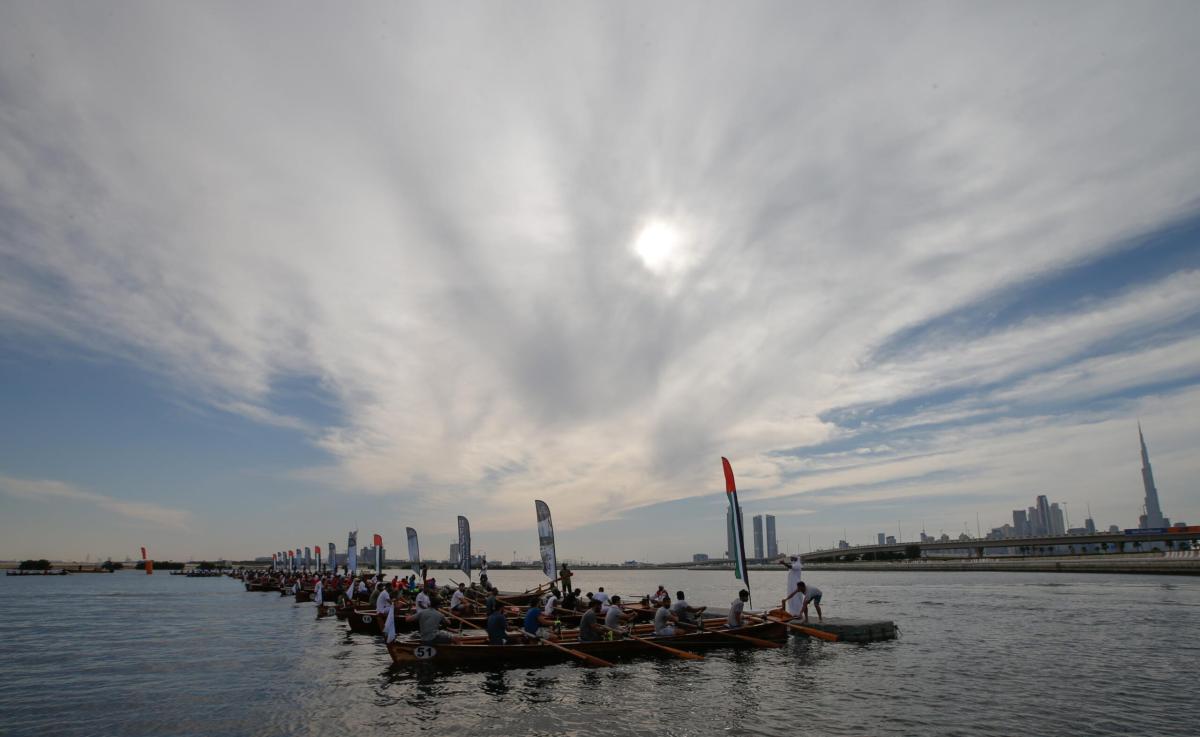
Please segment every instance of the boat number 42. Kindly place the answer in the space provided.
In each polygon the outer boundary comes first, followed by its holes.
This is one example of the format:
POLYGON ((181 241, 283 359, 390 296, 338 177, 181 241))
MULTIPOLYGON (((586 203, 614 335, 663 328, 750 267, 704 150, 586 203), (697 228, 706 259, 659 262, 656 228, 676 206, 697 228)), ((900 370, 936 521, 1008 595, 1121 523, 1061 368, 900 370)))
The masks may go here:
POLYGON ((436 649, 432 646, 427 646, 423 645, 415 648, 413 652, 415 657, 419 659, 428 659, 433 658, 436 654, 436 649))

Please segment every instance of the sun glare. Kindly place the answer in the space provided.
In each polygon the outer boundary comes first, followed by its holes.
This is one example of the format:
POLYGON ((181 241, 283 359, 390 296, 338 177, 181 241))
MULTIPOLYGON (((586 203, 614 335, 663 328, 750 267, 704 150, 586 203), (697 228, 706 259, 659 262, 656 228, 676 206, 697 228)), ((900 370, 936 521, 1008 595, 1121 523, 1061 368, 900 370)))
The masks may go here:
POLYGON ((634 242, 634 251, 648 270, 656 274, 662 274, 680 269, 686 265, 686 254, 684 250, 680 231, 675 227, 663 221, 651 221, 642 228, 634 242))

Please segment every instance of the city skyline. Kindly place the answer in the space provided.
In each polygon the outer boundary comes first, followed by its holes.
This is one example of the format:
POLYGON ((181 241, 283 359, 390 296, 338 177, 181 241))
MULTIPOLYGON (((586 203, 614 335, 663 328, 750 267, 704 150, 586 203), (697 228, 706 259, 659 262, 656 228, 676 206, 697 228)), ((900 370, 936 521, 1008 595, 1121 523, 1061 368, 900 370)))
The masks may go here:
POLYGON ((1175 519, 1200 520, 1200 147, 1195 146, 1200 5, 1161 3, 1088 7, 1000 4, 982 14, 936 3, 914 7, 903 33, 884 32, 876 6, 779 4, 705 8, 667 2, 644 7, 487 6, 445 15, 400 4, 351 12, 313 5, 274 15, 239 4, 7 4, 0 38, 0 142, 0 559, 130 555, 143 545, 165 558, 255 557, 291 541, 338 539, 351 528, 382 534, 394 547, 412 526, 430 550, 447 551, 459 514, 471 517, 473 549, 536 551, 534 498, 550 505, 562 558, 676 560, 723 550, 722 456, 732 461, 746 515, 775 514, 779 552, 942 530, 955 536, 1047 494, 1073 522, 1090 502, 1097 523, 1135 527, 1146 497, 1129 438, 1139 417, 1153 446, 1157 503, 1175 519))

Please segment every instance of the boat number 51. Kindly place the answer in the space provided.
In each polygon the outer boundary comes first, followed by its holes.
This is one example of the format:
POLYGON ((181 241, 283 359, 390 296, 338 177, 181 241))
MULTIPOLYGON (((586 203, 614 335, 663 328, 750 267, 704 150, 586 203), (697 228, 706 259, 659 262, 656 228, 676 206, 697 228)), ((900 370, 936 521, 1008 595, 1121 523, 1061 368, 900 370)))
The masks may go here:
POLYGON ((426 646, 422 645, 415 648, 413 652, 416 658, 421 659, 428 659, 433 658, 436 654, 436 649, 431 646, 426 646))

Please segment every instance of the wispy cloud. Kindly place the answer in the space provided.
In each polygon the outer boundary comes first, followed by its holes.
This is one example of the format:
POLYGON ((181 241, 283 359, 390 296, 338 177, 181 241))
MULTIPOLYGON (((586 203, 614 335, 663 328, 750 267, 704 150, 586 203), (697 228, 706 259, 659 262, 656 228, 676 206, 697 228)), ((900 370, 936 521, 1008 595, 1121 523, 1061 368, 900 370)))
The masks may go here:
POLYGON ((128 519, 160 527, 181 530, 186 527, 190 514, 184 510, 147 502, 137 502, 122 500, 83 489, 61 481, 46 479, 22 479, 0 475, 0 490, 12 497, 52 503, 65 500, 90 504, 128 519))
POLYGON ((1196 4, 1090 4, 1083 6, 808 5, 502 8, 480 3, 462 11, 403 5, 360 10, 142 3, 111 9, 33 3, 6 9, 0 44, 0 324, 7 336, 51 336, 160 372, 193 401, 303 434, 314 457, 292 477, 391 498, 429 519, 469 505, 498 529, 527 527, 529 498, 547 498, 564 528, 721 487, 716 457, 729 454, 750 491, 782 497, 808 489, 887 484, 912 495, 910 480, 940 469, 1012 474, 1016 465, 985 465, 984 440, 1036 432, 1008 425, 1056 396, 1063 417, 1079 418, 1079 406, 1137 386, 1150 374, 1184 384, 1197 328, 1179 322, 1200 312, 1200 273, 1185 265, 1057 300, 1047 289, 1013 320, 988 314, 989 299, 1103 259, 1194 214, 1200 199, 1198 47, 1189 34, 1200 20, 1196 4), (679 235, 678 270, 648 269, 634 248, 646 223, 669 223, 679 235), (305 416, 274 391, 296 377, 312 378, 336 405, 336 420, 305 416), (961 455, 955 428, 983 432, 976 453, 961 455), (842 456, 800 460, 796 453, 840 442, 842 456), (1167 332, 1178 353, 1142 339, 1167 332))

